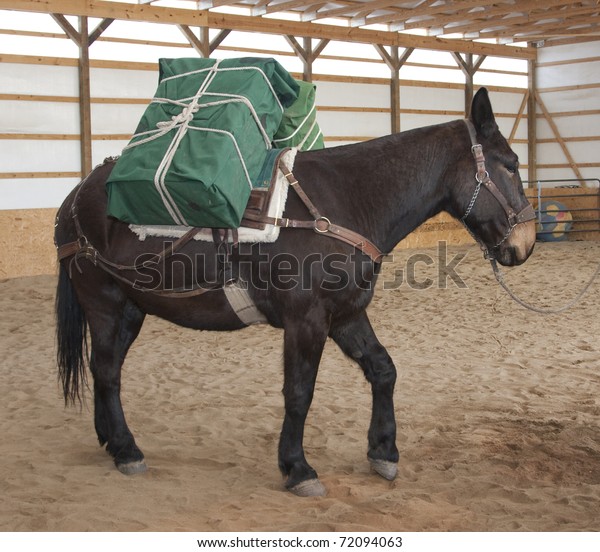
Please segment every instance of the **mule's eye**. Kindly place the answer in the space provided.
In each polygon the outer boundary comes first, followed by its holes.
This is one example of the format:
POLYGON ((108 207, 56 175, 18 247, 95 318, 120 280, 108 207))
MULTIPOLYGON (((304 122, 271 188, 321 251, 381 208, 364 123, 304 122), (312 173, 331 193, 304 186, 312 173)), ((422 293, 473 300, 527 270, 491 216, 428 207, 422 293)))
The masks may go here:
POLYGON ((508 172, 512 175, 516 174, 517 170, 518 170, 517 165, 508 165, 505 167, 508 172))

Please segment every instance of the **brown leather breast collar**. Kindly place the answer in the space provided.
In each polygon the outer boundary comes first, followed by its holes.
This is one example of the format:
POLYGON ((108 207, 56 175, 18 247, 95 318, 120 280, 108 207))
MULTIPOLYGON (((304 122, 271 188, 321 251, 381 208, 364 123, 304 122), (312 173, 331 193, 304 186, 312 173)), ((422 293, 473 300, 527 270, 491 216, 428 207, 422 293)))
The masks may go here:
POLYGON ((264 223, 285 228, 294 228, 311 229, 319 234, 340 240, 353 246, 367 255, 376 263, 380 263, 385 254, 372 242, 363 236, 352 230, 332 223, 329 219, 321 214, 302 188, 292 173, 284 164, 280 162, 280 168, 292 188, 307 208, 314 220, 298 220, 287 218, 279 218, 264 216, 256 216, 246 213, 241 225, 246 221, 264 223))

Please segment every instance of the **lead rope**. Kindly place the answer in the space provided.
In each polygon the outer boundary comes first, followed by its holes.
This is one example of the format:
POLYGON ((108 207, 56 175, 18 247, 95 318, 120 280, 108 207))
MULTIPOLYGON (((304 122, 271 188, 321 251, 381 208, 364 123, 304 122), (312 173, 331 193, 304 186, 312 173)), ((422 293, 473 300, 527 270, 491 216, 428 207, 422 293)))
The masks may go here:
POLYGON ((590 279, 574 299, 573 299, 561 307, 551 307, 545 308, 533 306, 515 295, 513 291, 508 286, 504 279, 504 276, 497 264, 495 259, 491 258, 490 262, 496 279, 500 285, 508 294, 513 300, 526 309, 542 314, 557 314, 565 311, 577 304, 589 289, 597 277, 600 272, 600 262, 590 279))

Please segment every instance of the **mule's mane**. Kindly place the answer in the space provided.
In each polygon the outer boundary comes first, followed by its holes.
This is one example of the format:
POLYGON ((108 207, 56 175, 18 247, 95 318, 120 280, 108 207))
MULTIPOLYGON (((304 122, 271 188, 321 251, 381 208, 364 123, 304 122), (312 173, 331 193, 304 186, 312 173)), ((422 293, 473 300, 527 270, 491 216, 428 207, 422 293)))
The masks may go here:
POLYGON ((445 208, 446 188, 452 184, 452 167, 458 164, 461 157, 468 159, 470 145, 468 133, 462 119, 409 130, 361 142, 298 154, 295 174, 317 202, 328 207, 321 210, 338 222, 363 233, 385 251, 389 251, 402 239, 423 222, 445 208), (333 170, 339 178, 321 177, 322 173, 330 176, 333 170))

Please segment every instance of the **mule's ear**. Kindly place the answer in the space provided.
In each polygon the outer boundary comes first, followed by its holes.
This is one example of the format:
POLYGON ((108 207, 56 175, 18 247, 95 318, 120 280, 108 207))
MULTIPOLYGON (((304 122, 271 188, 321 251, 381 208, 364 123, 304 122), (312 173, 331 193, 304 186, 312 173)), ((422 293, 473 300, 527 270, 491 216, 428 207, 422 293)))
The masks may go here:
POLYGON ((473 99, 471 108, 470 119, 474 125, 478 133, 484 137, 489 137, 498 129, 493 112, 487 89, 483 87, 478 90, 473 99))

